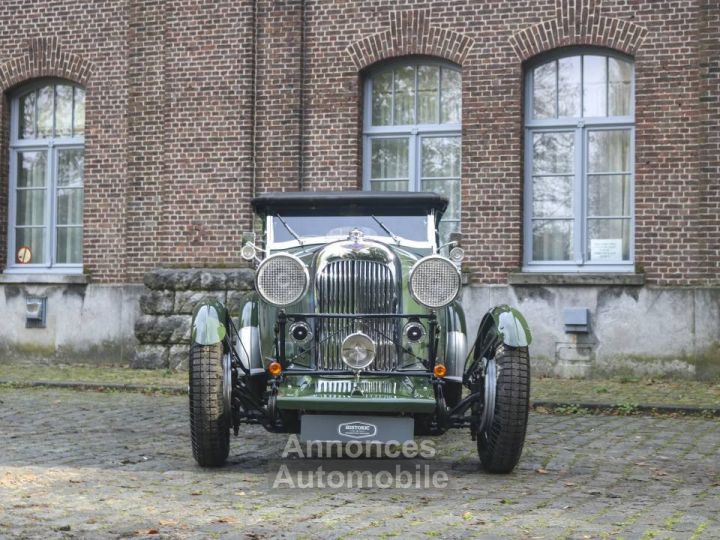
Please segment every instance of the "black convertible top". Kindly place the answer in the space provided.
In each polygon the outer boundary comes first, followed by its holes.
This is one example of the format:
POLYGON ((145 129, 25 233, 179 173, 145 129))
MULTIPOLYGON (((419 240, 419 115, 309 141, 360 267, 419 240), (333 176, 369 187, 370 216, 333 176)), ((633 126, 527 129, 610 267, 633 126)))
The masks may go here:
POLYGON ((373 213, 399 215, 414 215, 432 210, 436 212, 437 221, 448 206, 447 198, 436 193, 426 192, 318 191, 316 192, 287 192, 265 193, 252 199, 252 207, 260 214, 278 213, 282 215, 304 215, 321 213, 325 215, 365 215, 373 213))

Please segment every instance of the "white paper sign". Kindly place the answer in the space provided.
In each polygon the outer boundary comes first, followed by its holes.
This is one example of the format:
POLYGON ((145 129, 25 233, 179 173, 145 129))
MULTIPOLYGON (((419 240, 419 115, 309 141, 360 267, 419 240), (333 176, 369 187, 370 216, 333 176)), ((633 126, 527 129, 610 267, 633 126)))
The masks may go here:
POLYGON ((591 239, 590 252, 592 262, 593 261, 618 261, 622 260, 622 239, 591 239))

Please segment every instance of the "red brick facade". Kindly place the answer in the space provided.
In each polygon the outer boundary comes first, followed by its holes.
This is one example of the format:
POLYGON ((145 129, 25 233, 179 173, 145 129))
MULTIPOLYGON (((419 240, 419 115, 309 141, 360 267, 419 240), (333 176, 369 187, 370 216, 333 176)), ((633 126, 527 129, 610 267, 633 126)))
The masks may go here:
MULTIPOLYGON (((361 185, 362 82, 365 69, 387 59, 410 55, 436 56, 461 66, 463 75, 462 228, 474 283, 502 283, 522 265, 523 136, 523 61, 549 50, 571 45, 594 45, 622 51, 634 57, 636 73, 635 196, 635 262, 650 284, 682 286, 719 283, 720 259, 720 4, 713 0, 611 0, 377 1, 260 0, 256 1, 130 0, 126 3, 12 0, 0 5, 0 84, 7 95, 16 85, 36 77, 53 76, 70 79, 87 87, 84 267, 97 283, 138 282, 147 270, 161 265, 237 265, 242 231, 250 226, 248 201, 252 193, 276 190, 356 189, 361 185)), ((0 166, 0 263, 5 263, 7 230, 7 98, 2 109, 2 162, 0 166)))

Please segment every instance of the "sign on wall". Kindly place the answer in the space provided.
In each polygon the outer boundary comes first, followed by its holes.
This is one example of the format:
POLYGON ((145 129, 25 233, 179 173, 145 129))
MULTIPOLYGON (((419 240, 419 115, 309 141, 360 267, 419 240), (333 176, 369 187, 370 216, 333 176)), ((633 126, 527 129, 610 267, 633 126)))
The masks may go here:
POLYGON ((590 244, 590 259, 593 261, 619 261, 623 259, 622 254, 622 239, 591 239, 590 244))

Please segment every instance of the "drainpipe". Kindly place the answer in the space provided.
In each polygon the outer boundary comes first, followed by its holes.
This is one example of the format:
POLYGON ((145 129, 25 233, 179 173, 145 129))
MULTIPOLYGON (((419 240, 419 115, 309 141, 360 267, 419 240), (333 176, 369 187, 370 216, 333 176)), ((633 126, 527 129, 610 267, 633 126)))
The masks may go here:
MULTIPOLYGON (((258 62, 258 0, 254 0, 252 18, 253 22, 252 55, 252 79, 251 102, 251 193, 252 197, 256 197, 256 176, 257 172, 256 155, 257 108, 256 100, 257 96, 258 62)), ((253 225, 253 219, 251 214, 250 222, 251 229, 253 225)))
POLYGON ((300 73, 299 90, 299 142, 298 147, 299 157, 298 155, 299 164, 298 168, 299 172, 299 178, 298 187, 299 191, 304 191, 304 132, 305 128, 304 123, 304 97, 305 61, 305 50, 306 28, 305 14, 306 0, 301 0, 301 13, 300 60, 300 64, 299 69, 300 73))

